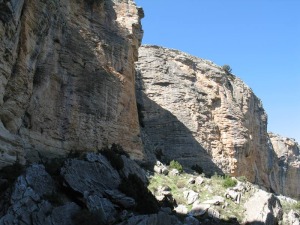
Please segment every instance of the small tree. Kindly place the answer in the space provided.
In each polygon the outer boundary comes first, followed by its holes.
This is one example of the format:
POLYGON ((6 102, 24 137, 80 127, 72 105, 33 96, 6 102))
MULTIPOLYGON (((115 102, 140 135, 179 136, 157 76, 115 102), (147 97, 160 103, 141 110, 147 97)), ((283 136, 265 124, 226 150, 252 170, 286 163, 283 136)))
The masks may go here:
POLYGON ((230 74, 232 71, 231 67, 228 65, 226 64, 222 66, 222 69, 228 74, 230 74))

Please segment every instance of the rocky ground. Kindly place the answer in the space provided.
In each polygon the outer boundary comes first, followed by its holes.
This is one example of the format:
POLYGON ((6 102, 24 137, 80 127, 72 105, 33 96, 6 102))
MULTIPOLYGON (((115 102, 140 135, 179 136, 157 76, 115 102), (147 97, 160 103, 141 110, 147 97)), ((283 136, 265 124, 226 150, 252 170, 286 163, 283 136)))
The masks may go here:
MULTIPOLYGON (((112 145, 110 149, 106 148, 97 153, 88 153, 83 155, 71 154, 67 157, 53 160, 42 159, 39 163, 23 166, 17 164, 3 168, 0 172, 0 225, 24 224, 31 225, 94 225, 177 225, 220 224, 274 224, 294 225, 299 224, 299 204, 294 200, 284 197, 277 197, 260 189, 246 181, 243 177, 239 178, 223 177, 215 175, 209 178, 202 174, 190 171, 183 171, 179 164, 174 164, 177 170, 158 162, 149 170, 144 170, 136 163, 130 159, 120 146, 112 145)), ((195 168, 199 172, 199 168, 195 168)))
POLYGON ((160 162, 157 162, 154 168, 155 172, 149 175, 150 183, 148 187, 158 200, 165 206, 174 207, 174 211, 178 214, 186 216, 185 221, 195 221, 189 224, 280 224, 284 225, 293 224, 299 224, 299 217, 300 203, 293 199, 282 196, 277 196, 262 189, 264 188, 252 184, 244 177, 237 177, 221 176, 215 175, 211 177, 206 177, 204 173, 195 171, 181 172, 169 166, 166 166, 160 162))

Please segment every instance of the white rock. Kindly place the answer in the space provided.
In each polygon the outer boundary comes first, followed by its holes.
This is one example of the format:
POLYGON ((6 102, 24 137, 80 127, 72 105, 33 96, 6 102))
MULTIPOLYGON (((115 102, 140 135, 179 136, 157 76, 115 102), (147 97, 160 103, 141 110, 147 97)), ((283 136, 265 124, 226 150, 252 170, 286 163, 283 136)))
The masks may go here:
POLYGON ((184 197, 187 201, 188 206, 189 205, 192 204, 198 199, 199 195, 198 193, 193 191, 194 190, 188 190, 183 192, 184 197))

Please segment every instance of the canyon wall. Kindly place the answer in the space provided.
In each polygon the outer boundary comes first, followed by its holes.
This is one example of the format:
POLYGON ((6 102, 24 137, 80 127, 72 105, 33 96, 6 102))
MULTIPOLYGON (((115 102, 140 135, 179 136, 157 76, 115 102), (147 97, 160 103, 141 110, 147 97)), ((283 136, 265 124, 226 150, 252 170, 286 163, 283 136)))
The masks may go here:
POLYGON ((64 0, 60 1, 30 0, 8 0, 0 2, 0 152, 1 156, 0 167, 19 161, 24 162, 25 158, 35 160, 41 155, 51 156, 64 155, 71 151, 97 150, 104 146, 116 142, 120 144, 135 158, 141 159, 143 155, 136 106, 134 86, 135 82, 135 73, 134 64, 138 56, 138 48, 140 44, 143 32, 141 28, 140 20, 143 16, 142 9, 137 8, 133 0, 64 0))
MULTIPOLYGON (((144 46, 139 49, 139 60, 136 64, 137 69, 136 90, 144 144, 149 160, 153 159, 155 155, 167 161, 175 159, 188 167, 199 164, 203 169, 204 173, 211 175, 215 172, 221 172, 237 176, 246 176, 249 181, 269 188, 278 193, 282 193, 283 184, 281 180, 282 174, 277 155, 273 148, 267 132, 267 115, 263 108, 262 104, 249 87, 238 78, 211 62, 188 55, 179 51, 155 46, 144 46)), ((298 189, 296 193, 290 194, 294 196, 300 193, 298 189)))
POLYGON ((284 195, 289 196, 296 197, 294 198, 300 199, 300 147, 298 143, 293 139, 284 137, 271 133, 269 135, 273 148, 277 155, 278 159, 278 164, 279 168, 278 173, 278 178, 279 188, 278 192, 284 195))

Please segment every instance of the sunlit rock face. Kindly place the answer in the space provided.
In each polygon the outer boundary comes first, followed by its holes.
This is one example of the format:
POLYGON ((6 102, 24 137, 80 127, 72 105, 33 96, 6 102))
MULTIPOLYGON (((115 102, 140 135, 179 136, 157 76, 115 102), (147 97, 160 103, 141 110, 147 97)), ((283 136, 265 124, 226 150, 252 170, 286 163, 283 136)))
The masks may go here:
POLYGON ((160 152, 167 160, 177 159, 188 167, 196 164, 201 165, 205 174, 212 174, 216 171, 227 173, 237 176, 246 176, 248 180, 272 189, 276 192, 280 192, 279 171, 277 155, 273 149, 267 133, 267 116, 260 101, 248 86, 243 83, 240 79, 227 72, 220 67, 209 61, 194 57, 179 51, 155 46, 144 46, 139 49, 139 60, 136 65, 137 69, 137 96, 143 128, 143 140, 150 159, 154 153, 160 152))
POLYGON ((134 86, 135 78, 134 62, 137 60, 138 50, 142 36, 140 20, 143 15, 142 10, 137 8, 133 0, 63 0, 59 1, 29 0, 9 0, 0 2, 0 149, 1 156, 0 167, 17 161, 24 161, 24 155, 34 160, 40 153, 48 156, 55 155, 63 155, 71 150, 76 151, 95 150, 115 142, 120 144, 136 158, 143 158, 136 106, 134 86))
POLYGON ((279 192, 285 195, 300 199, 300 147, 298 143, 294 139, 282 137, 273 133, 269 133, 269 135, 273 148, 277 154, 279 170, 278 175, 278 180, 279 192))

